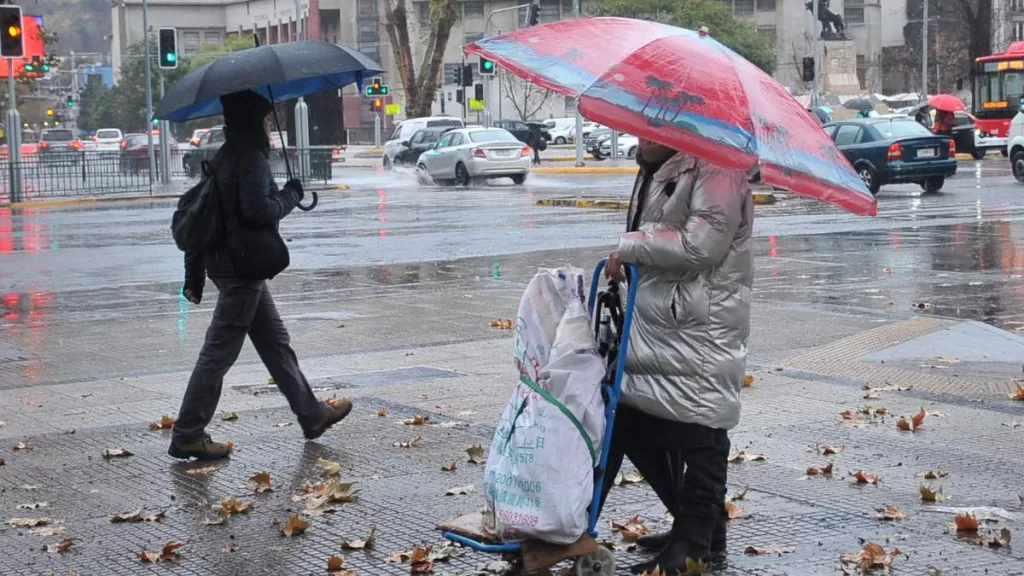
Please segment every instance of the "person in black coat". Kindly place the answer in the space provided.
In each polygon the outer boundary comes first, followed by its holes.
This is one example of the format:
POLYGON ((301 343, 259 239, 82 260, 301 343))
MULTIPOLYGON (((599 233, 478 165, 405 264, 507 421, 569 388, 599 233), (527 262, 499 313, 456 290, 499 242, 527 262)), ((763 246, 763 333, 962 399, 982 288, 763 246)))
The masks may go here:
MULTIPOLYGON (((226 244, 222 242, 217 247, 201 252, 186 252, 183 294, 193 305, 201 302, 207 276, 217 286, 219 293, 212 320, 197 362, 190 378, 173 431, 168 454, 176 458, 219 459, 230 455, 232 445, 213 441, 205 431, 216 412, 224 377, 236 360, 247 335, 295 414, 307 439, 315 439, 348 415, 353 405, 346 399, 330 404, 318 401, 301 371, 287 331, 278 313, 267 283, 244 278, 234 270, 226 244)), ((225 223, 230 215, 237 215, 252 226, 277 226, 300 202, 304 194, 299 180, 291 180, 280 190, 275 183, 269 163, 270 144, 264 122, 271 109, 270 101, 253 92, 244 91, 221 97, 225 126, 225 143, 212 162, 225 223)))
POLYGON ((526 139, 526 144, 532 148, 533 152, 533 165, 540 165, 540 152, 542 148, 546 148, 546 143, 539 127, 535 124, 528 124, 528 131, 526 139))

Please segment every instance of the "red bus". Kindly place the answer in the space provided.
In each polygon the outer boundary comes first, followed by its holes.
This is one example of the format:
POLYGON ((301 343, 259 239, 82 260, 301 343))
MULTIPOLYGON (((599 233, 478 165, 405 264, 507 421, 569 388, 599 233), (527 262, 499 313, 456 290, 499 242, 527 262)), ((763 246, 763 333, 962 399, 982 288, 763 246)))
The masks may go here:
POLYGON ((1010 123, 1024 101, 1024 41, 1011 43, 1006 52, 977 58, 975 64, 972 112, 976 119, 976 127, 983 135, 1003 138, 1007 137, 1010 123))

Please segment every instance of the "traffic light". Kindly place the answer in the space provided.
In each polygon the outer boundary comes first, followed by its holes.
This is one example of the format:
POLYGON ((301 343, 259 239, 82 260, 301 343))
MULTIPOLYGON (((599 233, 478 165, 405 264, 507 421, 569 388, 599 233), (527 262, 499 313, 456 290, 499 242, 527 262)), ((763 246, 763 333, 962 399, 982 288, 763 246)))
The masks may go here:
POLYGON ((484 101, 484 88, 483 84, 474 84, 474 99, 480 102, 484 101))
POLYGON ((456 91, 456 102, 460 104, 464 102, 464 92, 462 88, 458 88, 456 91))
POLYGON ((44 63, 40 56, 34 55, 28 60, 24 62, 24 72, 34 74, 44 72, 48 72, 49 68, 48 64, 44 67, 44 63))
POLYGON ((74 106, 74 100, 73 95, 69 94, 66 99, 66 104, 68 108, 73 108, 74 106))
POLYGON ((527 9, 526 19, 526 23, 527 27, 529 27, 537 25, 539 20, 539 0, 531 0, 531 2, 527 9))
POLYGON ((458 86, 462 86, 462 79, 461 81, 462 74, 462 70, 463 70, 462 66, 458 66, 454 69, 453 78, 453 83, 458 86))
POLYGON ((389 92, 389 86, 382 84, 382 79, 378 77, 377 78, 373 78, 370 85, 366 86, 365 91, 367 96, 387 96, 389 92))
POLYGON ((804 57, 802 60, 802 80, 805 82, 812 82, 815 78, 815 61, 813 57, 804 57))
POLYGON ((24 39, 21 8, 17 6, 0 6, 0 57, 15 58, 24 58, 24 39))
POLYGON ((54 111, 52 108, 46 110, 46 116, 49 117, 53 117, 54 115, 54 111))
POLYGON ((494 61, 481 57, 478 64, 478 73, 481 75, 493 75, 496 73, 494 61))
POLYGON ((473 74, 472 65, 467 64, 462 66, 461 82, 461 86, 468 87, 473 85, 473 74))
POLYGON ((158 42, 159 68, 164 69, 176 69, 178 66, 178 55, 176 46, 177 36, 176 28, 160 28, 158 31, 158 42))
POLYGON ((383 99, 379 97, 375 97, 371 102, 371 111, 378 112, 382 109, 383 105, 383 99))

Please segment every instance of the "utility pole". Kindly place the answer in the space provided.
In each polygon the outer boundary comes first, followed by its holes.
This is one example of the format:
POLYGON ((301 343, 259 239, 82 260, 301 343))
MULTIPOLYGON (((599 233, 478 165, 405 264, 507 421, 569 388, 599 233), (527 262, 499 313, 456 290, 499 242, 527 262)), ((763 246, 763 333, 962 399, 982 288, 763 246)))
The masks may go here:
MULTIPOLYGON (((494 86, 497 85, 497 97, 492 100, 497 102, 498 110, 498 115, 497 120, 503 119, 502 108, 503 98, 501 86, 501 80, 500 71, 496 69, 494 75, 487 78, 487 90, 490 98, 494 96, 494 86)), ((484 32, 484 38, 489 37, 489 30, 492 19, 495 14, 511 11, 515 11, 517 15, 515 19, 518 25, 519 20, 518 15, 518 10, 525 8, 529 8, 530 3, 502 8, 490 11, 485 21, 484 32)), ((490 105, 485 98, 485 109, 487 113, 491 112, 490 105)), ((492 113, 491 117, 492 123, 494 119, 492 113)), ((498 32, 500 35, 501 31, 499 28, 498 32)), ((444 100, 442 96, 442 104, 444 100)))
POLYGON ((153 113, 151 71, 150 52, 150 45, 148 21, 148 0, 142 0, 142 12, 144 35, 145 67, 146 97, 146 122, 148 153, 149 178, 151 185, 154 181, 156 166, 153 142, 152 125, 153 113))
POLYGON ((811 104, 812 107, 817 107, 819 104, 820 50, 820 23, 818 18, 819 12, 819 4, 820 0, 812 0, 812 27, 813 31, 812 50, 812 56, 814 64, 814 76, 812 81, 811 104))
POLYGON ((922 57, 921 80, 921 88, 920 101, 927 101, 928 85, 928 24, 929 20, 928 11, 928 0, 923 0, 922 35, 922 57))
MULTIPOLYGON (((579 99, 577 98, 575 105, 576 110, 575 121, 575 153, 576 157, 575 166, 580 167, 584 166, 583 158, 584 148, 583 150, 582 125, 582 117, 579 111, 579 99)), ((580 0, 573 0, 573 17, 577 19, 580 17, 580 0)), ((613 154, 617 154, 617 150, 613 150, 613 154)))
POLYGON ((14 58, 7 58, 8 68, 8 90, 7 137, 9 160, 10 191, 9 198, 11 203, 20 202, 22 189, 21 172, 21 118, 17 109, 16 90, 16 85, 14 73, 14 58))
MULTIPOLYGON (((170 184, 170 168, 171 164, 170 145, 170 122, 162 119, 159 124, 160 128, 160 164, 163 168, 160 174, 162 183, 166 184, 170 184)), ((160 71, 160 97, 163 98, 165 91, 165 78, 163 70, 160 71)))

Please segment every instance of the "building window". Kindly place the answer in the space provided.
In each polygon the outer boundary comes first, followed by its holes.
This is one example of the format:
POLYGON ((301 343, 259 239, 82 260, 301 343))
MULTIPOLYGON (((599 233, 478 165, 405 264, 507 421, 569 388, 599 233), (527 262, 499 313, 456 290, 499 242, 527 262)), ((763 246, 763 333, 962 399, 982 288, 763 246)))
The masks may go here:
POLYGON ((539 17, 539 23, 547 23, 559 21, 561 17, 560 10, 560 0, 540 0, 539 17))
POLYGON ((463 3, 463 12, 464 18, 484 18, 484 3, 481 1, 471 1, 463 3))
POLYGON ((1009 7, 1010 5, 1010 11, 1015 12, 1019 12, 1024 11, 1024 0, 1010 0, 1009 7))
POLYGON ((1012 37, 1012 41, 1020 41, 1024 40, 1024 22, 1013 22, 1012 37))
POLYGON ((464 44, 467 45, 480 40, 483 39, 484 35, 483 33, 466 33, 464 36, 464 44))
MULTIPOLYGON (((562 18, 565 19, 573 17, 573 0, 562 0, 561 6, 562 14, 562 18)), ((581 4, 581 15, 583 15, 583 7, 581 4)))
POLYGON ((222 45, 222 40, 221 31, 217 30, 208 30, 203 32, 203 43, 207 44, 216 45, 222 45))
POLYGON ((776 0, 757 0, 757 10, 767 12, 774 12, 776 9, 776 0))
POLYGON ((735 16, 752 16, 754 13, 755 4, 754 0, 735 0, 733 9, 735 16))
POLYGON ((194 54, 201 42, 200 31, 185 31, 181 33, 183 52, 187 55, 194 54))
POLYGON ((776 25, 762 25, 758 27, 758 33, 768 39, 772 47, 774 47, 776 42, 776 25))
POLYGON ((865 24, 864 0, 846 0, 844 7, 844 19, 847 24, 865 24))
POLYGON ((856 72, 860 86, 862 87, 866 87, 866 81, 867 63, 866 56, 859 53, 856 57, 856 72))
POLYGON ((415 4, 418 18, 418 22, 421 29, 427 29, 431 28, 431 2, 416 2, 415 4))

